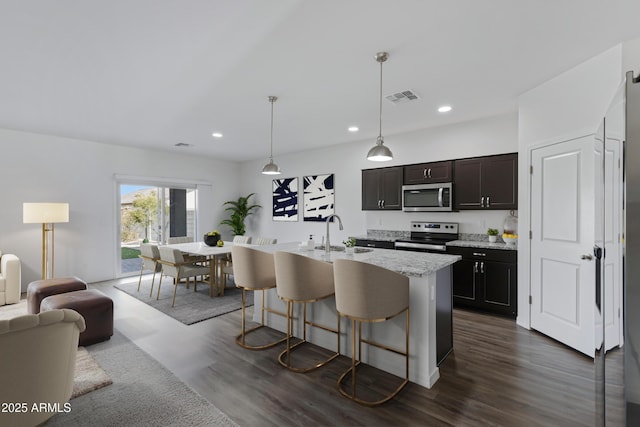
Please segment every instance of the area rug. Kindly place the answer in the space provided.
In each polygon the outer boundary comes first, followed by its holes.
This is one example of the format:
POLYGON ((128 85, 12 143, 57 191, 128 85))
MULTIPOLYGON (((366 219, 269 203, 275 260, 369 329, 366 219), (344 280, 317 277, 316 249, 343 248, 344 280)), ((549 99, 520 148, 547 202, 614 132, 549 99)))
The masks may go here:
POLYGON ((94 358, 100 363, 113 380, 112 385, 77 398, 71 401, 71 410, 67 413, 57 413, 45 426, 204 426, 238 426, 217 408, 185 384, 158 362, 122 335, 119 331, 115 330, 111 340, 92 345, 89 349, 94 358))
MULTIPOLYGON (((88 351, 85 347, 79 347, 76 356, 76 363, 73 389, 71 399, 78 397, 111 384, 112 380, 88 351)), ((18 303, 0 307, 0 320, 9 319, 18 316, 27 314, 27 307, 26 300, 22 300, 18 303)))
MULTIPOLYGON (((241 289, 234 287, 226 287, 224 297, 216 296, 210 298, 208 285, 203 283, 198 284, 198 290, 194 293, 193 284, 187 290, 184 283, 179 284, 176 295, 175 306, 171 308, 174 286, 170 278, 163 278, 159 300, 156 301, 158 281, 157 276, 152 295, 150 298, 151 281, 150 276, 145 281, 144 277, 139 293, 137 290, 138 286, 138 280, 113 285, 118 289, 128 294, 173 318, 187 325, 193 324, 237 310, 241 308, 241 289)), ((253 306, 253 292, 246 292, 246 306, 253 306)))

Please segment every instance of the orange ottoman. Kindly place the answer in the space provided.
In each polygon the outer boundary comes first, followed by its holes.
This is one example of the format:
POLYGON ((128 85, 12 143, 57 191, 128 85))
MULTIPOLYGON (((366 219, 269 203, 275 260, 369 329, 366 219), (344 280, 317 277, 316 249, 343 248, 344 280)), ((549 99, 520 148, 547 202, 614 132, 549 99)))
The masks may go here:
POLYGON ((76 277, 61 277, 63 278, 58 278, 38 280, 32 282, 28 285, 27 292, 27 309, 29 314, 39 314, 42 300, 49 296, 73 291, 84 290, 88 288, 86 282, 76 277))
POLYGON ((89 289, 63 293, 49 296, 42 300, 41 305, 41 311, 45 311, 64 308, 73 310, 82 315, 85 320, 86 328, 84 332, 80 333, 79 342, 79 346, 85 346, 107 340, 113 335, 113 300, 101 292, 94 289, 89 289))

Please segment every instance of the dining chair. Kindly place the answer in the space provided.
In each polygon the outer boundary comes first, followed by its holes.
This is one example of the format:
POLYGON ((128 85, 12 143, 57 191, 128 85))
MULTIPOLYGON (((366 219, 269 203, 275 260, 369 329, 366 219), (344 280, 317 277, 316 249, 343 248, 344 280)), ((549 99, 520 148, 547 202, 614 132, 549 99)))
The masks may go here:
POLYGON ((276 278, 276 287, 278 295, 286 303, 287 325, 286 348, 278 357, 278 363, 292 371, 302 373, 314 370, 337 358, 340 354, 340 314, 337 315, 337 329, 332 328, 312 322, 307 319, 307 304, 329 298, 334 295, 334 279, 332 265, 326 262, 314 259, 300 254, 278 251, 274 254, 276 278), (291 352, 307 342, 307 326, 316 327, 337 334, 337 350, 327 358, 311 366, 302 367, 293 365, 291 359, 291 352), (303 308, 302 324, 303 336, 298 342, 292 345, 295 313, 294 308, 295 304, 302 304, 303 308))
POLYGON ((260 350, 272 347, 286 340, 286 337, 266 344, 259 345, 247 344, 246 339, 247 335, 263 327, 265 319, 265 312, 274 313, 285 317, 285 313, 266 307, 265 290, 276 288, 276 279, 273 254, 261 251, 257 249, 245 246, 232 246, 232 254, 234 261, 233 270, 234 268, 235 285, 242 290, 242 303, 241 332, 236 338, 236 343, 242 347, 253 350, 260 350), (246 329, 245 311, 246 291, 262 291, 261 318, 261 323, 250 329, 246 329))
POLYGON ((140 247, 141 252, 138 256, 142 259, 139 281, 137 290, 139 293, 143 272, 143 271, 148 270, 154 271, 153 272, 151 287, 150 292, 150 298, 152 295, 156 273, 161 271, 161 264, 158 262, 160 258, 158 247, 156 244, 146 243, 142 243, 140 247))
MULTIPOLYGON (((338 387, 341 394, 365 406, 376 406, 391 400, 405 387, 409 380, 409 278, 403 275, 376 265, 348 259, 336 259, 333 264, 335 288, 336 307, 339 315, 351 320, 351 367, 338 378, 338 387), (405 357, 405 377, 397 388, 380 399, 374 400, 357 397, 357 389, 356 370, 362 363, 362 342, 389 351, 405 357), (386 321, 405 313, 405 350, 395 349, 362 336, 362 323, 369 323, 386 321), (345 389, 344 381, 351 375, 351 383, 350 390, 345 389)), ((366 384, 371 383, 362 381, 366 384)))
POLYGON ((251 244, 251 236, 239 235, 235 235, 232 241, 235 244, 251 244))
POLYGON ((276 244, 277 242, 277 238, 259 237, 255 237, 257 238, 252 238, 251 243, 255 245, 267 245, 276 244))
MULTIPOLYGON (((194 277, 194 292, 197 292, 197 280, 196 276, 204 276, 208 274, 210 270, 208 266, 185 261, 183 254, 180 250, 172 248, 160 246, 159 251, 160 257, 159 262, 162 266, 162 270, 157 293, 157 301, 159 297, 163 275, 164 276, 174 277, 174 290, 172 304, 174 307, 177 287, 181 279, 185 279, 187 289, 189 286, 190 278, 194 277)), ((213 287, 213 281, 208 285, 213 287)))

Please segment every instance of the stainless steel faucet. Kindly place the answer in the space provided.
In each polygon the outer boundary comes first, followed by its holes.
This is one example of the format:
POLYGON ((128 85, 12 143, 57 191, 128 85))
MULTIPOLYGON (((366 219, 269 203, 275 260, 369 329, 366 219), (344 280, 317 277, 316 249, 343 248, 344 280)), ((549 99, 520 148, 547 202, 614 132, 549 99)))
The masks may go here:
POLYGON ((330 236, 329 227, 331 219, 331 218, 335 217, 338 220, 339 224, 339 230, 343 230, 343 225, 341 219, 338 215, 334 214, 332 214, 327 217, 326 222, 327 226, 326 227, 326 234, 325 249, 326 255, 330 255, 330 236))

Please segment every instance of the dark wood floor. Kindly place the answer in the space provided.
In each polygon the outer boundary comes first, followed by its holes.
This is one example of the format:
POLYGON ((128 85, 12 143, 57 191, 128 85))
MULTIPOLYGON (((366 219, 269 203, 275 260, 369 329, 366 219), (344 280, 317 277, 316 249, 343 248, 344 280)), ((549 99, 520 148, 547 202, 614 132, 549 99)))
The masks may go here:
MULTIPOLYGON (((189 326, 184 325, 114 288, 112 281, 93 285, 110 295, 115 301, 115 325, 118 330, 159 361, 185 382, 242 426, 403 426, 428 425, 475 426, 484 425, 521 426, 574 426, 595 424, 595 386, 593 361, 538 333, 518 327, 512 319, 459 310, 454 311, 454 350, 440 367, 440 380, 430 389, 410 383, 395 400, 376 408, 366 408, 341 397, 336 386, 337 377, 349 366, 350 360, 344 356, 309 374, 295 374, 281 367, 276 358, 282 347, 261 351, 246 350, 233 343, 240 324, 240 311, 189 326)), ((369 388, 390 387, 396 379, 384 373, 370 369, 373 376, 369 388)), ((608 375, 609 393, 619 394, 622 388, 614 375, 608 375)), ((609 411, 610 425, 623 425, 618 411, 609 411)), ((621 365, 621 349, 609 353, 612 364, 621 365)), ((314 357, 323 350, 301 353, 300 358, 314 357)), ((278 334, 267 330, 259 339, 278 334)))

